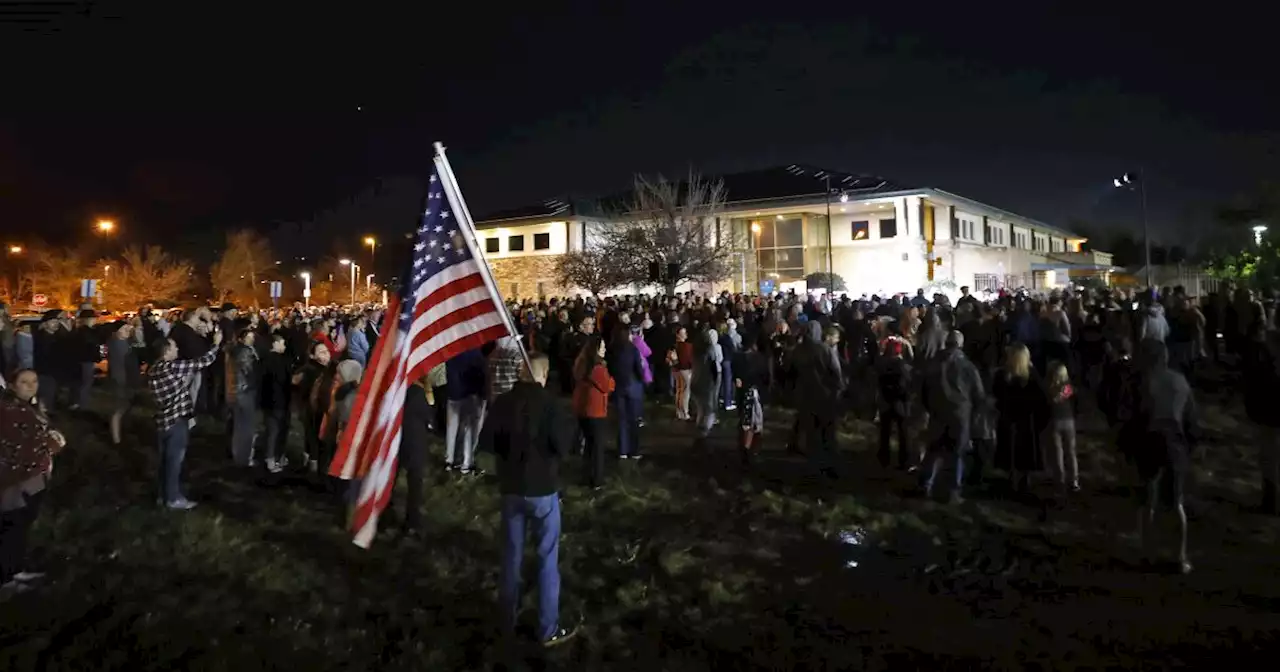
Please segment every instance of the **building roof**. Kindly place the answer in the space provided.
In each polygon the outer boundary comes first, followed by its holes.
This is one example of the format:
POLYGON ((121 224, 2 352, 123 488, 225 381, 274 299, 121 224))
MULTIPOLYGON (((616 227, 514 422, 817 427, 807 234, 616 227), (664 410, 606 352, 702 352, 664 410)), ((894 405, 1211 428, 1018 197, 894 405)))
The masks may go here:
MULTIPOLYGON (((829 184, 831 190, 846 193, 855 198, 879 193, 901 191, 906 188, 880 177, 860 175, 796 164, 716 176, 706 176, 710 180, 723 180, 727 205, 768 200, 797 199, 825 195, 829 184)), ((631 192, 627 191, 600 197, 591 202, 577 202, 569 198, 553 198, 535 204, 488 213, 476 220, 479 225, 501 221, 578 216, 600 217, 625 210, 631 201, 631 192)))
POLYGON ((907 188, 881 177, 847 173, 797 164, 719 176, 724 182, 726 193, 726 202, 730 204, 766 200, 800 198, 808 196, 825 196, 828 190, 843 192, 854 198, 881 193, 903 191, 907 188))

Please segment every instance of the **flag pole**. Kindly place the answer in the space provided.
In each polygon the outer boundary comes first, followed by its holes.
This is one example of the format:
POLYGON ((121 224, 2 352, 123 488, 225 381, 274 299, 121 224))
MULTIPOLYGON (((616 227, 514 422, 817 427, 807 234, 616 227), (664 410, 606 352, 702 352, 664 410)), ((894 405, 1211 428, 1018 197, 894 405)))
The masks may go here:
POLYGON ((488 291, 498 310, 510 336, 514 337, 526 365, 532 373, 530 359, 508 310, 498 291, 487 260, 482 256, 477 239, 475 225, 445 153, 445 146, 439 141, 433 143, 436 153, 434 159, 442 176, 443 188, 455 214, 460 221, 459 230, 472 258, 478 260, 482 277, 488 291))

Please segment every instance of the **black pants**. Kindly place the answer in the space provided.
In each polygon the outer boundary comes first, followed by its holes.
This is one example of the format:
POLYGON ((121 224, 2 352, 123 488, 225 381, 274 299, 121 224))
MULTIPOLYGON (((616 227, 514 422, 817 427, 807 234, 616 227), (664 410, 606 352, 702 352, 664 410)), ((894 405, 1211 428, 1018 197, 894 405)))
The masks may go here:
POLYGON ((884 467, 888 467, 890 463, 891 452, 890 448, 891 436, 896 433, 898 441, 898 467, 903 468, 909 467, 910 451, 910 444, 907 429, 907 418, 893 409, 883 409, 880 414, 879 421, 879 427, 880 439, 878 455, 879 463, 884 467))
POLYGON ((37 517, 44 492, 25 496, 26 506, 15 510, 0 513, 0 584, 9 582, 15 574, 23 570, 23 564, 28 544, 29 531, 37 517))
POLYGON ((287 442, 290 425, 289 409, 264 409, 266 435, 265 440, 266 459, 278 459, 285 456, 287 442))
POLYGON ((399 470, 405 473, 407 484, 407 496, 404 500, 404 510, 403 527, 409 530, 421 530, 423 519, 422 511, 425 492, 425 465, 413 463, 400 463, 399 470))
POLYGON ((803 414, 807 425, 806 429, 809 439, 809 456, 812 463, 815 468, 825 473, 832 474, 836 473, 837 433, 838 417, 832 413, 818 413, 808 412, 803 414))
POLYGON ((585 478, 589 487, 597 487, 603 484, 604 453, 601 439, 605 430, 605 418, 579 418, 579 428, 585 442, 584 463, 585 478))

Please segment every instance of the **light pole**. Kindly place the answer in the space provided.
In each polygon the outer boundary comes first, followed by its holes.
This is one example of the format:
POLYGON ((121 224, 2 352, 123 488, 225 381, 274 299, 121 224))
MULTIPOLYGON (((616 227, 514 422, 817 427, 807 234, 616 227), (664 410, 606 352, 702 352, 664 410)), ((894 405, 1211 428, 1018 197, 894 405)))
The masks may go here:
MULTIPOLYGON (((831 209, 831 199, 833 192, 830 180, 830 173, 824 174, 824 181, 826 193, 826 208, 828 263, 828 301, 834 296, 834 267, 833 244, 831 209)), ((847 192, 841 191, 839 197, 840 203, 847 203, 849 199, 847 192)))
POLYGON ((350 259, 342 259, 339 263, 345 266, 349 266, 351 270, 350 277, 351 299, 351 305, 355 306, 356 276, 359 270, 359 265, 350 259))
POLYGON ((376 275, 371 273, 366 275, 366 295, 371 295, 372 285, 372 280, 376 275))
POLYGON ((1144 243, 1144 258, 1146 270, 1146 283, 1149 291, 1153 286, 1153 270, 1151 264, 1151 246, 1147 208, 1147 197, 1145 187, 1145 176, 1141 170, 1135 173, 1126 173, 1119 177, 1113 179, 1114 188, 1121 188, 1138 191, 1140 198, 1144 243))
POLYGON ((1263 233, 1269 229, 1266 225, 1259 224, 1253 226, 1251 229, 1254 235, 1255 245, 1260 246, 1262 241, 1263 233))
POLYGON ((304 308, 309 308, 309 302, 311 294, 311 288, 310 284, 311 276, 310 272, 303 272, 300 274, 304 282, 304 308))
MULTIPOLYGON (((15 285, 11 295, 11 300, 15 303, 20 292, 22 281, 22 272, 17 268, 18 264, 14 262, 15 270, 15 285)), ((22 245, 12 244, 8 246, 8 254, 11 256, 21 255, 24 251, 22 245)))
POLYGON ((750 226, 754 240, 756 279, 756 290, 759 291, 760 287, 761 271, 760 264, 759 238, 761 230, 761 225, 757 222, 753 222, 750 226))
POLYGON ((364 237, 364 244, 370 247, 371 252, 370 265, 371 268, 375 267, 376 257, 376 240, 373 236, 364 237))

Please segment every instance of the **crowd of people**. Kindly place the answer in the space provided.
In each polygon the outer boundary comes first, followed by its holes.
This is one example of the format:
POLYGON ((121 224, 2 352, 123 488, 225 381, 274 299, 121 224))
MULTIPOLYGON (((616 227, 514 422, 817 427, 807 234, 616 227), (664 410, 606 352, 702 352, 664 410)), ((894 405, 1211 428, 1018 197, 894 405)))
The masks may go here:
MULTIPOLYGON (((694 450, 708 450, 712 435, 731 434, 745 468, 751 468, 760 453, 767 414, 783 406, 794 409, 790 430, 778 437, 789 452, 806 455, 817 478, 842 478, 837 429, 851 415, 879 424, 878 462, 915 474, 923 497, 944 486, 952 502, 1003 483, 1015 497, 1033 492, 1035 475, 1046 471, 1061 498, 1082 488, 1075 430, 1083 398, 1097 403, 1144 486, 1138 524, 1145 532, 1163 494, 1181 523, 1178 564, 1190 572, 1183 490, 1198 435, 1190 375, 1204 360, 1233 354, 1243 365, 1246 412, 1261 426, 1275 426, 1266 398, 1278 385, 1274 309, 1245 291, 1193 300, 1176 287, 1135 295, 1119 291, 1001 292, 978 298, 964 288, 954 305, 945 295, 812 297, 803 295, 638 296, 512 301, 507 306, 520 333, 455 357, 413 383, 405 404, 399 463, 408 486, 393 500, 402 536, 420 535, 426 471, 433 465, 428 446, 439 446, 440 468, 467 480, 483 475, 475 454, 490 450, 496 457, 503 523, 502 604, 514 619, 525 531, 531 528, 540 562, 540 640, 553 645, 572 635, 557 619, 560 462, 580 452, 582 485, 605 487, 609 442, 622 462, 644 458, 646 414, 672 412, 676 422, 690 422, 694 450)), ((150 407, 158 454, 157 503, 177 512, 194 508, 180 477, 186 449, 197 423, 226 423, 228 460, 271 476, 296 470, 349 506, 353 487, 326 475, 383 321, 380 307, 245 310, 226 305, 165 312, 142 308, 136 315, 105 322, 87 305, 78 312, 48 311, 35 324, 18 322, 0 310, 0 369, 10 383, 0 404, 0 579, 12 593, 40 578, 22 567, 27 536, 56 455, 67 443, 51 422, 59 410, 86 409, 103 360, 109 409, 105 424, 113 443, 123 442, 128 411, 142 401, 150 407)), ((1271 440, 1263 454, 1264 508, 1276 513, 1277 462, 1271 440)))

